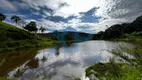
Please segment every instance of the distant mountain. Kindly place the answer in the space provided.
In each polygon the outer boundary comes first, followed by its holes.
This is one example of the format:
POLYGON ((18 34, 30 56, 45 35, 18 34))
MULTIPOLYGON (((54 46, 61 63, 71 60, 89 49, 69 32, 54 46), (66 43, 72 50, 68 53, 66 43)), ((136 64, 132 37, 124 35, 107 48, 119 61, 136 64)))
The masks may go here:
POLYGON ((52 28, 46 28, 46 30, 48 30, 46 31, 45 34, 46 32, 48 33, 48 32, 54 32, 54 31, 58 31, 58 32, 81 32, 82 33, 94 34, 95 33, 95 30, 91 30, 91 29, 81 29, 81 30, 77 30, 74 28, 70 26, 70 27, 67 27, 63 29, 59 29, 60 30, 52 29, 52 28), (47 31, 49 31, 47 32, 47 31))
POLYGON ((65 29, 57 30, 60 32, 69 32, 67 31, 76 32, 78 31, 72 27, 66 27, 65 29))
POLYGON ((73 31, 66 31, 68 30, 64 31, 60 32, 62 31, 56 31, 58 30, 55 31, 51 33, 46 33, 40 34, 39 32, 38 36, 39 35, 50 38, 51 39, 56 40, 60 40, 64 39, 66 41, 71 41, 69 40, 76 41, 84 41, 92 39, 93 35, 94 34, 92 34, 81 32, 75 31, 77 32, 73 31))
POLYGON ((84 32, 90 34, 95 34, 95 30, 88 30, 84 29, 86 30, 81 30, 78 32, 84 32))
POLYGON ((47 28, 46 29, 47 31, 51 31, 52 32, 56 30, 57 29, 47 28))

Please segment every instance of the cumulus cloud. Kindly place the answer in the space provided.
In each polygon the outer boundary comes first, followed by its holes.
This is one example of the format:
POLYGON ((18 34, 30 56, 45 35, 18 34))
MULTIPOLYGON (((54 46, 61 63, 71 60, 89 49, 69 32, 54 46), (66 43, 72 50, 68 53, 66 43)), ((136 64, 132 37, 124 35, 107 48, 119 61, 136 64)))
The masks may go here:
POLYGON ((62 16, 66 18, 67 17, 73 15, 79 15, 80 12, 86 12, 96 6, 98 5, 96 3, 99 1, 95 0, 63 0, 70 6, 65 6, 55 11, 54 15, 56 16, 59 15, 57 16, 62 16))
POLYGON ((64 0, 24 0, 22 1, 27 4, 32 8, 36 8, 34 9, 40 10, 41 7, 47 7, 54 10, 58 9, 64 2, 62 1, 64 0))

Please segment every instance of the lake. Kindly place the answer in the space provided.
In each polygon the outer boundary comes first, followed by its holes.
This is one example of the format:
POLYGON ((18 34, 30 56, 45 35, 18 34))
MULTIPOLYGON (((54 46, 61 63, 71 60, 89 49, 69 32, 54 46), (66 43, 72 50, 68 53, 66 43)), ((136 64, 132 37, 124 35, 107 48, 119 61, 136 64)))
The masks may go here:
POLYGON ((68 46, 60 46, 56 45, 50 48, 40 50, 36 52, 37 54, 36 56, 28 60, 21 65, 15 69, 9 72, 8 75, 11 78, 15 78, 21 80, 74 80, 74 79, 79 77, 80 78, 83 80, 85 80, 85 68, 87 68, 89 66, 99 62, 108 62, 110 58, 111 58, 115 55, 111 54, 111 50, 114 49, 118 48, 121 45, 126 45, 130 47, 132 45, 127 43, 121 42, 104 41, 98 40, 95 41, 91 40, 93 41, 88 41, 76 43, 69 44, 68 46))

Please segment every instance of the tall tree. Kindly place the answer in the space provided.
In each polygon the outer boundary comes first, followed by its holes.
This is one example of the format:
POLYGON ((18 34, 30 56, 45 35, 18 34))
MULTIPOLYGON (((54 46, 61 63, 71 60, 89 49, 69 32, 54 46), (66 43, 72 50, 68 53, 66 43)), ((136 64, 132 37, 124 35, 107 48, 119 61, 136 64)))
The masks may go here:
POLYGON ((29 31, 32 32, 34 32, 32 31, 37 32, 38 28, 37 30, 37 26, 36 22, 32 21, 23 28, 29 31))
POLYGON ((22 20, 19 16, 14 15, 14 16, 11 17, 11 20, 15 22, 16 24, 22 20))
POLYGON ((39 29, 42 33, 46 30, 44 26, 43 28, 42 25, 39 29))
POLYGON ((6 16, 1 13, 0 14, 0 22, 1 22, 6 19, 6 16))

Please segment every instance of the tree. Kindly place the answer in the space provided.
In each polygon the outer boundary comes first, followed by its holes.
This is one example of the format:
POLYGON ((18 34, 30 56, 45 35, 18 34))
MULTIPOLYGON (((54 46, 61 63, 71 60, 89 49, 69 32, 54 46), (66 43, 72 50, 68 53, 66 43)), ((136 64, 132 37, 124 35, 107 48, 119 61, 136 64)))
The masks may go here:
POLYGON ((1 13, 0 14, 0 22, 1 22, 6 19, 6 16, 1 13))
POLYGON ((32 31, 37 32, 38 28, 37 30, 37 26, 36 22, 32 21, 23 28, 29 31, 32 32, 32 31))
POLYGON ((104 37, 105 39, 118 38, 121 36, 122 30, 123 29, 122 26, 123 25, 117 24, 115 25, 114 25, 109 28, 105 30, 104 37))
POLYGON ((15 22, 16 24, 22 20, 19 16, 14 15, 14 16, 11 17, 11 20, 15 22))
POLYGON ((42 33, 46 30, 44 26, 43 28, 42 25, 39 29, 42 33))

